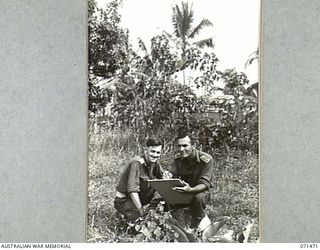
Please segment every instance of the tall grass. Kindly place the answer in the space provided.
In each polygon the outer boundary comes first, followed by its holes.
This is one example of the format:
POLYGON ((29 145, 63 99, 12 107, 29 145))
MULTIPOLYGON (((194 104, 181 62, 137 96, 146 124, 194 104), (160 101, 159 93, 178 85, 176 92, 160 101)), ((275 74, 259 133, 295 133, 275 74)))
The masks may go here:
MULTIPOLYGON (((141 151, 141 146, 139 145, 135 135, 130 130, 106 130, 99 133, 89 132, 89 157, 88 216, 87 238, 89 242, 130 242, 138 240, 128 235, 124 232, 120 235, 115 229, 111 216, 114 211, 113 202, 117 181, 123 169, 129 162, 132 157, 141 151)), ((215 162, 214 186, 211 192, 211 201, 207 208, 207 213, 212 220, 226 215, 232 218, 226 227, 235 231, 241 230, 250 221, 254 221, 254 226, 251 235, 251 241, 255 241, 259 237, 258 230, 258 159, 257 155, 248 151, 236 151, 230 150, 226 151, 216 150, 212 152, 215 162)), ((165 168, 169 166, 174 154, 171 149, 162 156, 161 163, 165 168)))

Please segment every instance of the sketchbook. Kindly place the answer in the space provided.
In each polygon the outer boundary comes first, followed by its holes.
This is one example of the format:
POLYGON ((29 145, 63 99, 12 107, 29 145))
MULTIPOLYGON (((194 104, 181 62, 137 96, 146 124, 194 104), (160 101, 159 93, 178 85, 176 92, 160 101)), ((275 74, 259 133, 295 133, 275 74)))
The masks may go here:
POLYGON ((173 190, 173 187, 183 187, 184 185, 180 179, 158 179, 154 180, 148 180, 148 181, 152 187, 156 189, 161 196, 167 203, 172 204, 185 204, 190 203, 193 196, 192 194, 183 193, 173 190))

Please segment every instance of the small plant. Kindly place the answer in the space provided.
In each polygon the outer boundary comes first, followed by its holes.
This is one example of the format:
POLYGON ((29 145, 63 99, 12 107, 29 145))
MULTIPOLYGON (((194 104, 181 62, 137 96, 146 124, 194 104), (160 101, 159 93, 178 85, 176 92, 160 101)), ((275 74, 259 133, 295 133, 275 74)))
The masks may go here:
POLYGON ((171 212, 164 209, 164 203, 159 203, 157 207, 149 210, 146 216, 137 219, 134 223, 127 222, 121 216, 114 220, 117 235, 127 236, 132 239, 133 242, 139 241, 140 242, 217 242, 215 243, 223 242, 236 243, 241 242, 245 239, 248 240, 248 236, 250 232, 245 232, 247 228, 252 229, 253 221, 244 225, 243 223, 235 224, 234 222, 238 223, 237 220, 230 221, 231 217, 225 216, 209 225, 202 231, 199 229, 191 229, 185 226, 172 216, 171 212), (247 236, 243 236, 244 232, 247 236))
POLYGON ((165 212, 164 203, 160 202, 156 208, 149 209, 147 214, 143 218, 139 218, 135 223, 128 223, 128 230, 133 229, 136 234, 143 234, 143 241, 154 242, 173 242, 178 240, 179 235, 174 229, 171 222, 172 218, 170 212, 166 211, 165 212))

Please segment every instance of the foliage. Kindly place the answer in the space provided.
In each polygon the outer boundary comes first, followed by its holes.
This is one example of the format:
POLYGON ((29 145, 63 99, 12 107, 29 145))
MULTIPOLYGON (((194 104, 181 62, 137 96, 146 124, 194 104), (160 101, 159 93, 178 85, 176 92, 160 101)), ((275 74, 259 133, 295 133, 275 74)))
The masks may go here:
POLYGON ((95 1, 90 0, 88 5, 89 9, 88 23, 89 45, 89 59, 88 63, 89 71, 89 110, 95 112, 100 110, 107 105, 111 98, 111 92, 106 89, 102 91, 95 85, 99 78, 110 78, 117 73, 122 73, 128 70, 128 55, 130 47, 128 41, 128 32, 121 28, 119 25, 121 18, 118 10, 120 1, 116 0, 109 1, 105 9, 97 9, 95 1))
MULTIPOLYGON (((191 7, 188 2, 182 2, 181 7, 176 4, 172 9, 173 13, 172 14, 172 22, 174 30, 174 35, 181 40, 182 58, 186 58, 185 57, 186 48, 188 44, 188 40, 193 38, 200 33, 203 28, 214 25, 207 19, 203 18, 199 24, 193 27, 194 17, 194 13, 192 8, 192 4, 191 7)), ((212 47, 213 45, 212 39, 207 39, 200 41, 194 43, 199 46, 206 45, 212 47)))
POLYGON ((259 58, 259 49, 257 49, 257 50, 250 54, 248 59, 245 65, 245 67, 246 67, 252 64, 253 62, 258 60, 259 58))
POLYGON ((172 226, 169 222, 171 220, 171 216, 169 212, 164 212, 164 207, 160 202, 157 207, 153 209, 150 209, 144 218, 140 220, 133 224, 129 224, 129 228, 133 228, 135 232, 143 234, 142 241, 155 242, 172 242, 176 240, 179 236, 174 230, 172 226))
POLYGON ((189 50, 187 54, 189 58, 193 58, 191 65, 190 64, 191 69, 197 70, 201 72, 202 74, 195 79, 194 82, 197 88, 204 87, 209 93, 213 93, 218 90, 221 90, 215 86, 215 83, 220 80, 220 74, 221 74, 217 69, 217 65, 218 59, 214 53, 204 53, 203 55, 200 53, 195 49, 192 50, 189 50), (193 54, 196 52, 196 55, 193 54))
MULTIPOLYGON (((204 53, 199 48, 192 46, 185 47, 183 61, 166 35, 159 35, 152 38, 150 52, 140 38, 139 43, 140 53, 132 50, 128 41, 128 34, 119 26, 120 16, 118 12, 119 1, 113 0, 107 4, 105 10, 92 11, 95 7, 94 3, 89 4, 89 41, 90 45, 89 58, 89 109, 96 114, 100 111, 105 111, 107 106, 112 104, 110 111, 106 114, 113 129, 130 129, 136 137, 136 141, 141 142, 147 136, 154 135, 162 137, 164 141, 170 143, 174 135, 175 128, 179 126, 186 126, 194 131, 198 137, 208 137, 206 142, 198 141, 205 147, 214 147, 218 146, 243 148, 257 150, 258 134, 257 99, 246 94, 247 77, 243 73, 239 73, 234 70, 227 70, 221 73, 217 69, 218 59, 214 53, 204 53), (187 68, 198 73, 192 84, 198 88, 205 88, 208 94, 213 94, 222 90, 229 98, 222 98, 209 101, 205 98, 199 98, 190 87, 180 84, 174 76, 177 71, 185 70, 187 68), (109 85, 102 87, 97 85, 100 76, 109 79, 109 85), (211 119, 212 114, 208 114, 208 107, 213 108, 218 115, 218 119, 211 119), (217 87, 217 84, 222 81, 226 84, 224 88, 217 87), (109 88, 112 83, 114 89, 109 88)), ((192 38, 204 27, 210 24, 205 19, 194 28, 192 27, 193 19, 193 9, 186 3, 182 3, 182 7, 175 5, 173 17, 176 35, 180 35, 187 44, 187 39, 192 38)))
POLYGON ((215 129, 218 137, 222 137, 224 145, 231 147, 256 151, 258 150, 258 103, 256 97, 247 95, 246 92, 245 85, 249 82, 246 76, 242 73, 238 73, 234 70, 227 70, 220 76, 226 84, 224 89, 224 93, 230 96, 230 99, 224 99, 215 103, 218 108, 221 115, 221 118, 215 129))
MULTIPOLYGON (((162 131, 166 131, 168 135, 172 135, 174 126, 184 124, 185 116, 180 117, 179 115, 195 112, 199 103, 199 100, 190 87, 181 85, 170 76, 176 71, 176 66, 178 63, 178 59, 176 55, 171 53, 168 39, 164 36, 157 36, 152 39, 151 50, 149 55, 141 42, 141 47, 146 53, 143 57, 133 53, 131 69, 125 76, 119 79, 115 96, 116 103, 113 108, 114 115, 117 123, 130 128, 142 138, 152 134, 158 135, 162 131)), ((195 64, 196 58, 190 58, 190 63, 195 64)), ((165 136, 168 141, 171 137, 165 136)), ((201 55, 197 54, 198 58, 201 55)))
MULTIPOLYGON (((190 43, 190 40, 200 33, 203 28, 213 25, 210 20, 203 18, 199 24, 194 27, 193 25, 194 19, 194 14, 193 10, 192 5, 190 6, 188 2, 181 2, 181 7, 176 4, 172 9, 172 23, 174 31, 173 36, 168 33, 166 33, 168 37, 175 41, 175 44, 178 49, 181 50, 181 59, 183 63, 187 60, 189 52, 193 49, 194 46, 201 48, 205 47, 203 46, 213 47, 213 42, 212 38, 204 39, 196 42, 190 43)), ((183 71, 183 84, 187 83, 186 82, 184 68, 183 71)))

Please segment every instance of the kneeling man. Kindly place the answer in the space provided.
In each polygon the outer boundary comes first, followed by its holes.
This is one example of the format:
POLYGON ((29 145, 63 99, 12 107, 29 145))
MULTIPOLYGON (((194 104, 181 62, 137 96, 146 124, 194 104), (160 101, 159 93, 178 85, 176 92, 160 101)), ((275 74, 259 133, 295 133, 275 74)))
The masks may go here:
POLYGON ((194 141, 191 135, 185 130, 180 130, 176 138, 175 143, 177 154, 174 160, 171 172, 172 172, 174 178, 179 178, 184 181, 185 185, 184 187, 175 187, 174 189, 180 192, 194 194, 193 198, 189 206, 191 209, 191 214, 192 218, 191 227, 196 228, 204 217, 205 215, 205 207, 209 200, 209 190, 212 186, 213 172, 213 158, 208 154, 196 149, 194 141))
POLYGON ((165 172, 157 162, 161 155, 162 145, 159 139, 151 138, 146 141, 146 146, 143 155, 134 157, 129 164, 125 168, 116 187, 116 196, 114 202, 115 208, 129 220, 134 221, 145 214, 143 206, 149 204, 153 197, 155 191, 147 181, 151 179, 162 178, 162 176, 165 172))

